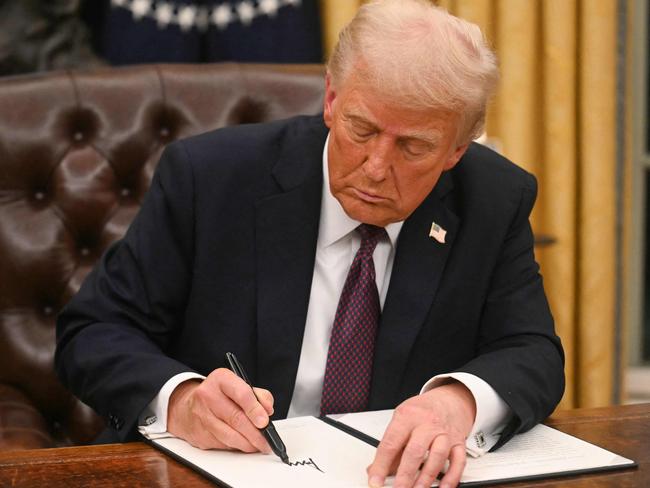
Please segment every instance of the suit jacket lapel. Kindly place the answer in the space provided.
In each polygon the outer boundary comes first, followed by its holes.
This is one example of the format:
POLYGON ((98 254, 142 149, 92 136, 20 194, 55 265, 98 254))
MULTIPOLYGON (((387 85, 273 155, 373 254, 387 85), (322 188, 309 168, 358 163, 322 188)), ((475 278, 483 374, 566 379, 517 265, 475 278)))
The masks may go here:
POLYGON ((379 409, 393 407, 399 391, 400 382, 407 364, 410 351, 425 320, 440 282, 448 256, 458 229, 458 217, 443 204, 443 198, 453 187, 451 175, 445 172, 432 192, 423 203, 404 223, 399 238, 389 287, 381 318, 376 342, 370 400, 369 405, 370 409, 379 409), (445 244, 441 243, 428 236, 433 221, 447 231, 445 244))
POLYGON ((319 224, 322 184, 322 153, 327 132, 323 124, 311 120, 294 131, 289 128, 283 153, 274 168, 273 175, 282 192, 263 199, 257 203, 256 212, 257 299, 258 325, 257 349, 258 353, 257 384, 273 391, 275 399, 275 417, 283 417, 287 414, 294 386, 300 354, 311 286, 319 224))

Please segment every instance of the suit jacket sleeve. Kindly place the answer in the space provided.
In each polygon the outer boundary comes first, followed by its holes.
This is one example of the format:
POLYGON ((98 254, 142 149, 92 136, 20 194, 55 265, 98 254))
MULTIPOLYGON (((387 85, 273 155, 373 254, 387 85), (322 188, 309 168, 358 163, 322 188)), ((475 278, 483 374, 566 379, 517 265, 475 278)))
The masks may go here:
POLYGON ((168 378, 189 368, 163 353, 174 336, 174 328, 179 326, 187 297, 193 256, 194 214, 193 198, 194 186, 192 170, 181 144, 172 144, 165 151, 139 213, 124 238, 109 249, 76 295, 60 315, 57 322, 57 349, 55 357, 55 367, 62 381, 86 403, 108 420, 108 425, 115 430, 120 440, 125 440, 135 427, 138 415, 157 393, 168 378))
POLYGON ((518 210, 511 223, 495 265, 481 318, 477 356, 459 369, 481 377, 490 384, 511 408, 514 416, 503 432, 500 440, 493 449, 500 447, 516 433, 528 430, 552 413, 564 392, 564 357, 559 338, 554 333, 553 321, 533 251, 534 238, 529 221, 529 216, 535 201, 537 190, 535 178, 526 172, 518 210))

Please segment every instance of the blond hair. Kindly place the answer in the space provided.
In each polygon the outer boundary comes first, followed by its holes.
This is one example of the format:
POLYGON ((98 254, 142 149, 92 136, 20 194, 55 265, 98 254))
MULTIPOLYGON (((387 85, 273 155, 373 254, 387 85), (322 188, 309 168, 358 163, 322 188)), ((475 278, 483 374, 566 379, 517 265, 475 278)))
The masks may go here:
POLYGON ((479 136, 483 130, 488 100, 495 88, 498 80, 497 61, 478 26, 454 16, 425 0, 375 0, 363 5, 353 19, 340 33, 338 42, 328 63, 328 71, 333 87, 341 86, 352 72, 398 105, 418 110, 431 109, 452 111, 461 115, 457 142, 465 143, 479 136))

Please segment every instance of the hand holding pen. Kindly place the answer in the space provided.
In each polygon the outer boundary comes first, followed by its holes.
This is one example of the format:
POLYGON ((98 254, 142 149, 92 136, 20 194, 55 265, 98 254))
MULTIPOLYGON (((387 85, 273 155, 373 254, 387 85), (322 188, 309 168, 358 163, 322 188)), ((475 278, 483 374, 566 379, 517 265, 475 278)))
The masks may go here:
MULTIPOLYGON (((285 446, 269 418, 268 425, 262 429, 261 428, 262 433, 273 451, 285 464, 289 464, 289 460, 287 454, 285 446)), ((225 356, 231 370, 253 388, 245 371, 233 353, 228 352, 225 356)))
POLYGON ((270 417, 273 413, 273 396, 269 391, 261 388, 252 389, 247 383, 227 368, 217 368, 204 379, 190 379, 177 386, 170 397, 167 420, 167 430, 176 436, 185 440, 194 446, 204 449, 231 449, 250 453, 255 452, 271 453, 269 444, 260 430, 268 425, 270 417))

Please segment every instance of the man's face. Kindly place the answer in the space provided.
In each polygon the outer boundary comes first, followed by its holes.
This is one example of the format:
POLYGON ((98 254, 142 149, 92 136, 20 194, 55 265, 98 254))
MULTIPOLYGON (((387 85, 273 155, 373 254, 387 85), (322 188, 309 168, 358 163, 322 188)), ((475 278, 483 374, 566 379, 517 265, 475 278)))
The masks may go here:
POLYGON ((387 101, 369 86, 352 75, 335 90, 328 76, 324 106, 324 120, 330 131, 328 151, 330 190, 350 217, 361 222, 381 226, 406 219, 422 202, 437 182, 442 172, 453 168, 467 148, 467 144, 458 147, 455 142, 459 118, 457 114, 433 110, 415 110, 401 108, 387 101))

